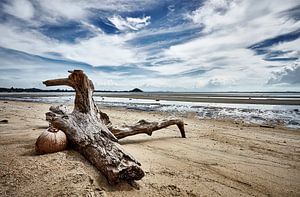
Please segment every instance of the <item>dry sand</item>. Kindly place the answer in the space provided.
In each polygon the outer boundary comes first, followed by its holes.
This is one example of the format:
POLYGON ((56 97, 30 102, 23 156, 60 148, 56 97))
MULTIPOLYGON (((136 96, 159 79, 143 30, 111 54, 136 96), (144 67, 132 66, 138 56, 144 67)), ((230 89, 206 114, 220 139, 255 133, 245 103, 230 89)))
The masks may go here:
MULTIPOLYGON (((45 155, 35 155, 34 146, 36 138, 48 125, 43 114, 48 111, 50 104, 45 104, 24 102, 0 101, 0 120, 7 119, 8 124, 0 124, 0 196, 300 196, 300 131, 281 129, 263 128, 239 124, 226 121, 200 120, 196 118, 191 114, 183 118, 186 123, 187 138, 182 140, 176 126, 154 132, 153 136, 141 135, 130 137, 120 140, 120 144, 138 160, 142 163, 142 167, 146 174, 144 178, 133 185, 122 183, 116 186, 110 186, 102 175, 87 161, 78 153, 71 150, 45 155)), ((112 108, 104 108, 103 111, 109 114, 114 124, 133 123, 140 119, 155 120, 165 118, 171 114, 152 112, 145 112, 112 108)))

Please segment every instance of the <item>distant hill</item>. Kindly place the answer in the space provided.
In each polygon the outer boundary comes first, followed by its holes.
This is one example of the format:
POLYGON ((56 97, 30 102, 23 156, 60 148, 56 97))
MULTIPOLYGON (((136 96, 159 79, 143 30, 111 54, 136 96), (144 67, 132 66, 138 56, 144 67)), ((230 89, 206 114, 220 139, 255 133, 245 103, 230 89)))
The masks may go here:
POLYGON ((130 92, 144 92, 142 90, 138 88, 135 88, 129 91, 130 92))

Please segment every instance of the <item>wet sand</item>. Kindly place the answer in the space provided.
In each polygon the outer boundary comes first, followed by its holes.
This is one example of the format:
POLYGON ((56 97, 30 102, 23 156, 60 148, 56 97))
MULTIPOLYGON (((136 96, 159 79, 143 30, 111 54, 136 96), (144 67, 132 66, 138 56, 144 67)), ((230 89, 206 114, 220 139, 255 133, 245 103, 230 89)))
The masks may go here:
MULTIPOLYGON (((110 186, 102 175, 91 164, 75 151, 70 150, 44 155, 36 155, 34 149, 35 140, 47 126, 44 115, 48 110, 49 104, 34 103, 28 102, 0 101, 0 121, 5 119, 9 122, 0 124, 0 196, 300 196, 300 131, 280 128, 264 128, 226 121, 206 120, 199 120, 192 114, 185 115, 183 118, 186 124, 187 139, 183 139, 175 126, 154 132, 153 136, 141 135, 133 136, 120 140, 120 144, 141 163, 146 175, 143 179, 132 185, 124 183, 114 186, 110 186)), ((140 119, 153 121, 165 118, 172 114, 153 112, 146 112, 116 108, 105 108, 101 110, 109 114, 113 124, 134 123, 140 119)))
POLYGON ((282 98, 270 97, 256 96, 252 97, 248 96, 226 96, 211 94, 206 94, 198 95, 200 94, 174 93, 116 93, 110 94, 112 93, 107 93, 102 96, 109 97, 129 98, 136 99, 150 99, 160 101, 158 100, 174 101, 193 102, 212 103, 216 103, 239 104, 256 104, 279 105, 300 105, 300 97, 288 97, 286 96, 282 98))

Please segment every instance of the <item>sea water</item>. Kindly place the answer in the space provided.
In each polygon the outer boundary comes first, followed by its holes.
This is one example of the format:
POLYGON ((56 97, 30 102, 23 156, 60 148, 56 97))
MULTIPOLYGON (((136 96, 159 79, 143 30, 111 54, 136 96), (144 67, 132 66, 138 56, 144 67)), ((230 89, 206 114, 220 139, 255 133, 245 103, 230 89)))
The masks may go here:
MULTIPOLYGON (((242 121, 246 123, 274 126, 281 125, 289 128, 300 129, 300 103, 296 105, 246 104, 236 104, 233 99, 242 98, 254 97, 257 99, 299 99, 300 97, 299 93, 213 93, 164 93, 164 95, 170 95, 169 99, 174 95, 183 97, 205 97, 214 98, 214 97, 232 100, 233 103, 218 103, 196 102, 174 101, 147 99, 121 98, 117 97, 121 93, 116 94, 116 97, 106 96, 106 93, 96 93, 93 98, 97 104, 108 107, 123 107, 129 109, 148 111, 156 111, 169 112, 177 114, 181 114, 193 112, 201 119, 228 119, 242 121)), ((74 101, 74 93, 72 92, 63 93, 49 92, 43 93, 0 93, 0 99, 5 100, 25 101, 64 104, 72 104, 74 101)))

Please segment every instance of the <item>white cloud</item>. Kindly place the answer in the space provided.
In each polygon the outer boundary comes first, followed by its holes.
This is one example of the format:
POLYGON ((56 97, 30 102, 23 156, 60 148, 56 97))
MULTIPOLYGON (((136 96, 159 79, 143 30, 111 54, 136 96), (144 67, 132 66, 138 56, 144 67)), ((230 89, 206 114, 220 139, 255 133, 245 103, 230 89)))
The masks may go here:
POLYGON ((27 20, 31 19, 34 15, 34 8, 32 4, 27 0, 13 0, 8 3, 9 4, 4 4, 4 11, 9 14, 21 19, 27 20))
POLYGON ((120 36, 114 35, 110 36, 102 34, 98 36, 87 40, 83 40, 75 44, 61 44, 53 50, 60 53, 65 57, 69 59, 85 62, 95 66, 100 65, 115 65, 115 66, 128 63, 132 63, 137 62, 139 57, 134 49, 126 48, 125 41, 127 40, 126 36, 120 36))
POLYGON ((152 17, 148 16, 141 18, 134 18, 130 17, 122 18, 121 16, 115 15, 113 17, 109 18, 110 22, 114 24, 116 28, 123 31, 130 30, 137 30, 141 29, 150 24, 150 20, 151 18, 152 17))
MULTIPOLYGON (((142 1, 138 0, 129 0, 125 1, 121 0, 100 0, 102 1, 94 0, 50 0, 52 1, 46 0, 12 0, 3 4, 3 8, 5 12, 14 16, 18 18, 23 19, 29 21, 33 24, 37 24, 40 25, 46 22, 49 23, 57 23, 66 20, 85 20, 89 17, 97 17, 97 11, 105 11, 117 13, 122 12, 129 12, 137 10, 141 10, 146 7, 154 6, 160 2, 153 0, 142 1)), ((140 23, 143 21, 133 21, 133 23, 140 23)))
POLYGON ((103 34, 104 33, 101 28, 99 28, 94 25, 84 21, 80 21, 82 25, 83 26, 87 29, 96 34, 100 34, 98 33, 103 34))
POLYGON ((291 65, 286 66, 280 70, 271 74, 273 74, 271 78, 268 81, 269 84, 300 84, 300 77, 299 79, 300 73, 300 63, 299 61, 291 65))
POLYGON ((60 53, 63 57, 71 60, 83 62, 96 66, 101 65, 115 65, 115 66, 128 63, 132 63, 143 60, 144 58, 141 54, 137 54, 137 51, 133 48, 128 48, 125 42, 133 36, 132 34, 124 35, 107 35, 99 32, 97 36, 89 39, 78 40, 76 43, 61 43, 55 40, 51 39, 36 31, 32 30, 21 29, 17 27, 14 27, 10 24, 0 24, 1 36, 6 38, 0 40, 0 46, 33 54, 43 56, 50 52, 60 53))
POLYGON ((145 67, 150 70, 159 72, 161 75, 165 75, 165 76, 178 74, 183 72, 188 71, 194 68, 195 67, 190 67, 184 63, 179 63, 173 62, 175 63, 162 65, 158 64, 154 66, 149 67, 145 67))
POLYGON ((208 81, 199 81, 197 82, 197 86, 200 88, 223 88, 227 86, 237 85, 236 82, 236 81, 233 77, 229 77, 225 75, 221 75, 223 76, 216 76, 212 78, 207 80, 208 81))
POLYGON ((227 20, 230 18, 224 19, 223 15, 224 16, 228 9, 233 9, 231 8, 236 6, 235 5, 234 1, 220 0, 209 0, 205 2, 204 6, 203 6, 196 10, 186 16, 191 19, 194 23, 198 23, 203 24, 207 27, 205 28, 211 28, 211 26, 215 25, 221 22, 222 24, 227 23, 231 20, 227 20))
POLYGON ((78 20, 83 19, 87 17, 89 13, 87 9, 88 8, 84 2, 85 1, 81 1, 63 0, 64 1, 58 0, 51 0, 53 1, 45 0, 39 0, 38 2, 41 7, 41 13, 42 17, 43 17, 49 21, 53 22, 57 20, 58 19, 63 19, 61 18, 72 20, 78 20))
MULTIPOLYGON (((251 49, 247 49, 250 45, 276 36, 294 31, 300 28, 300 22, 280 16, 279 13, 296 5, 296 1, 287 1, 283 4, 278 1, 261 1, 254 3, 250 1, 208 1, 200 8, 187 16, 195 22, 204 26, 206 34, 189 42, 173 46, 165 50, 163 58, 178 59, 182 60, 188 67, 200 68, 209 68, 220 67, 220 69, 215 69, 206 73, 199 78, 202 82, 197 81, 197 86, 202 87, 214 84, 226 84, 228 88, 233 88, 229 85, 243 87, 250 86, 259 88, 265 84, 272 71, 277 68, 268 67, 271 65, 280 67, 283 62, 270 62, 263 60, 263 56, 258 56, 251 49)), ((285 47, 285 50, 293 50, 297 47, 295 43, 291 44, 282 44, 281 50, 285 47)))
POLYGON ((47 50, 51 49, 54 45, 55 46, 59 44, 54 40, 52 40, 42 34, 38 32, 33 30, 23 29, 22 27, 14 26, 14 24, 8 23, 6 24, 0 24, 0 27, 1 37, 6 39, 0 39, 0 46, 7 48, 9 48, 26 52, 35 54, 40 55, 46 50, 47 50))
POLYGON ((278 45, 273 46, 270 48, 271 50, 288 51, 293 51, 294 54, 295 52, 299 55, 296 56, 300 57, 300 46, 299 48, 300 44, 300 39, 296 39, 296 40, 288 42, 279 43, 278 45))
POLYGON ((129 0, 125 1, 121 0, 100 0, 102 1, 94 0, 75 0, 77 1, 71 0, 40 0, 35 2, 40 6, 40 20, 55 23, 65 19, 72 20, 85 20, 89 17, 97 17, 98 12, 97 14, 96 10, 114 12, 114 13, 123 12, 129 12, 142 9, 145 7, 149 7, 154 5, 158 3, 157 1, 153 0, 142 1, 138 0, 129 0))
MULTIPOLYGON (((135 34, 129 33, 118 35, 107 35, 99 28, 87 22, 86 17, 90 16, 94 14, 90 9, 111 10, 116 10, 120 11, 128 9, 128 11, 136 9, 143 5, 152 5, 154 1, 141 2, 137 1, 127 1, 120 5, 118 0, 112 1, 73 1, 69 0, 63 1, 56 0, 50 1, 43 0, 35 2, 39 6, 35 12, 38 17, 34 17, 34 11, 31 2, 24 0, 14 1, 10 4, 4 4, 6 11, 14 14, 19 18, 27 19, 28 24, 37 27, 44 24, 55 23, 67 20, 76 20, 81 23, 82 27, 94 33, 95 37, 84 39, 77 39, 75 43, 63 43, 57 40, 49 38, 33 28, 32 29, 21 27, 20 24, 10 21, 0 24, 1 37, 6 39, 0 39, 0 46, 33 54, 35 55, 48 56, 48 52, 60 53, 63 59, 68 59, 87 63, 95 66, 102 65, 117 65, 133 63, 144 60, 144 54, 138 53, 136 49, 131 47, 126 44, 127 41, 135 36, 135 34)), ((130 28, 136 30, 140 29, 150 24, 150 16, 146 16, 141 18, 136 18, 128 17, 124 19, 126 23, 124 27, 130 28)))
POLYGON ((233 27, 233 28, 240 27, 250 24, 246 24, 251 22, 252 28, 259 27, 265 25, 272 28, 273 24, 277 25, 286 21, 286 19, 282 19, 277 22, 272 19, 279 19, 278 15, 280 12, 297 6, 297 1, 291 0, 287 0, 283 3, 279 0, 263 0, 255 2, 244 0, 208 0, 198 9, 187 15, 187 18, 191 19, 195 23, 204 25, 207 32, 221 29, 233 27), (272 22, 269 24, 266 22, 272 22))

